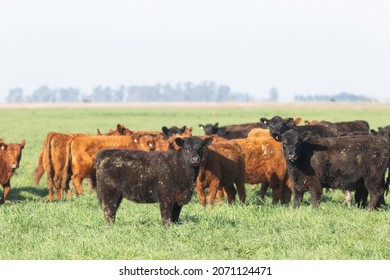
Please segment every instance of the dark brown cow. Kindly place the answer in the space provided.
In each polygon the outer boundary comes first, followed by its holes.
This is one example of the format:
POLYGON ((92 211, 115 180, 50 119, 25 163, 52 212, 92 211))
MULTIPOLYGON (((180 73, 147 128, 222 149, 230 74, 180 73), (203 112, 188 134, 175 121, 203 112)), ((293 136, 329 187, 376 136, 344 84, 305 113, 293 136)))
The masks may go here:
POLYGON ((369 132, 369 125, 367 121, 361 120, 349 121, 335 122, 323 121, 325 120, 319 121, 314 120, 312 121, 305 121, 305 124, 310 125, 315 125, 313 124, 322 125, 320 124, 329 125, 335 125, 340 136, 348 134, 350 135, 353 134, 368 134, 369 132))
POLYGON ((166 139, 167 139, 174 135, 178 134, 182 136, 183 137, 191 137, 192 135, 192 128, 188 128, 185 126, 179 128, 176 126, 172 126, 169 128, 165 126, 162 127, 162 132, 166 139))
POLYGON ((192 198, 195 182, 199 170, 199 166, 202 162, 203 151, 210 143, 213 139, 209 138, 203 140, 198 137, 189 137, 175 139, 177 145, 183 147, 178 150, 171 150, 166 152, 154 151, 149 152, 132 150, 116 149, 104 150, 98 153, 96 161, 97 196, 99 201, 103 208, 105 221, 111 224, 115 222, 116 213, 120 205, 123 198, 140 203, 152 203, 159 202, 161 218, 164 225, 178 222, 180 213, 183 205, 187 204, 192 198))
POLYGON ((249 132, 254 128, 267 128, 260 122, 255 123, 235 124, 233 125, 219 126, 219 123, 202 125, 203 124, 199 124, 199 127, 203 129, 205 133, 205 135, 211 135, 215 134, 226 139, 228 139, 246 138, 249 132))
MULTIPOLYGON (((206 205, 206 189, 209 189, 207 200, 208 204, 212 206, 218 191, 223 190, 228 204, 231 204, 235 199, 235 195, 238 190, 240 202, 244 204, 246 195, 245 188, 245 158, 241 146, 219 137, 213 137, 213 141, 211 145, 209 145, 205 153, 203 162, 200 168, 196 183, 195 189, 197 193, 200 202, 203 207, 206 205), (233 184, 235 184, 237 189, 235 189, 233 184)), ((219 193, 218 201, 221 202, 221 196, 219 193)))
POLYGON ((294 201, 294 206, 299 207, 303 193, 309 191, 311 195, 311 201, 313 206, 317 206, 320 202, 323 188, 332 188, 346 190, 356 190, 363 189, 372 197, 367 207, 371 209, 377 207, 384 202, 383 195, 388 188, 389 176, 385 183, 385 175, 389 167, 390 161, 390 146, 389 141, 383 138, 370 135, 362 135, 324 138, 315 139, 310 137, 310 132, 304 132, 300 133, 292 129, 282 134, 283 151, 287 164, 288 173, 293 183, 294 201))
POLYGON ((2 141, 0 143, 0 182, 4 189, 3 197, 0 200, 0 205, 7 201, 7 196, 9 195, 11 187, 10 181, 15 169, 17 169, 21 160, 22 155, 22 151, 26 143, 24 138, 19 145, 19 143, 13 143, 7 144, 2 141))
POLYGON ((378 130, 376 131, 373 129, 370 130, 370 131, 373 135, 377 135, 385 138, 389 140, 390 140, 390 126, 386 126, 384 127, 378 127, 378 130))

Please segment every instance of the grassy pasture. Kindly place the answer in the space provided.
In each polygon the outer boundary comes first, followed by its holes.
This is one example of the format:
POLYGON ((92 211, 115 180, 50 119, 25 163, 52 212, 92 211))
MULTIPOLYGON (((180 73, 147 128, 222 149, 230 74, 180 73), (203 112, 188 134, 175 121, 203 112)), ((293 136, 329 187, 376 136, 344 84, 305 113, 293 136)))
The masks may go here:
POLYGON ((220 125, 258 121, 260 117, 271 117, 276 115, 335 121, 362 119, 368 120, 372 129, 390 124, 390 108, 388 104, 330 105, 319 106, 314 104, 299 105, 285 104, 273 104, 257 105, 247 105, 225 107, 211 106, 147 106, 87 108, 1 108, 0 137, 7 142, 20 142, 23 137, 27 141, 19 168, 11 180, 10 204, 0 206, 0 260, 8 260, 110 260, 130 259, 145 260, 159 259, 202 260, 212 259, 229 260, 239 259, 248 260, 264 259, 283 260, 343 259, 348 260, 390 260, 390 208, 385 207, 376 212, 347 207, 341 192, 326 193, 324 202, 315 210, 308 203, 309 195, 305 195, 305 201, 299 209, 271 204, 270 195, 262 202, 258 197, 258 186, 247 185, 247 201, 244 206, 236 204, 229 207, 224 204, 210 209, 201 209, 195 194, 189 204, 183 207, 179 224, 164 228, 161 224, 158 204, 137 204, 124 200, 117 214, 117 222, 113 227, 104 224, 102 211, 99 206, 94 191, 81 197, 52 202, 47 201, 47 190, 44 175, 38 187, 33 185, 33 176, 45 135, 51 131, 88 133, 95 134, 98 127, 103 133, 120 123, 131 129, 158 130, 163 126, 192 126, 194 135, 204 134, 198 125, 219 122, 220 125))

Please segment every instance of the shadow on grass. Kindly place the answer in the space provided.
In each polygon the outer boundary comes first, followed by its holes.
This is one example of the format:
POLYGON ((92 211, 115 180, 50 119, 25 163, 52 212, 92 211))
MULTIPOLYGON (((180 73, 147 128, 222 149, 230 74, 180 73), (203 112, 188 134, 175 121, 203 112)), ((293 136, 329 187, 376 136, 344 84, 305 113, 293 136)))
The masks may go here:
POLYGON ((11 188, 10 192, 7 198, 7 200, 14 201, 14 202, 19 201, 25 201, 33 199, 42 199, 47 198, 48 194, 48 193, 47 189, 38 187, 30 186, 27 186, 23 187, 19 187, 11 188))

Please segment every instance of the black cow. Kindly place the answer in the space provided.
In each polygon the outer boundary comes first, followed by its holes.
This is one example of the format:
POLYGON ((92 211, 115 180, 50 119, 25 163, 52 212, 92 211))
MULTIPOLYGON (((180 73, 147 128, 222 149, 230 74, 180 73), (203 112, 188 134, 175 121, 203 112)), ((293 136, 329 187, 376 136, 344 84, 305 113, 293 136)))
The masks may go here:
POLYGON ((307 125, 297 126, 295 123, 293 118, 283 118, 279 116, 274 116, 272 119, 260 118, 260 121, 270 130, 270 134, 276 141, 281 141, 282 134, 291 129, 295 129, 300 133, 306 131, 311 132, 311 138, 332 137, 339 135, 336 125, 329 123, 318 125, 320 124, 307 125))
POLYGON ((252 123, 236 124, 223 126, 219 127, 219 123, 202 125, 203 124, 199 124, 199 127, 203 129, 205 133, 205 135, 217 135, 226 139, 230 139, 245 138, 247 137, 249 132, 254 128, 266 128, 262 123, 258 122, 256 123, 252 123))
POLYGON ((378 127, 378 130, 376 131, 373 129, 370 130, 371 133, 375 135, 382 136, 380 137, 384 137, 389 140, 390 140, 390 126, 387 126, 383 127, 378 127))
POLYGON ((314 121, 308 122, 310 121, 306 121, 304 122, 308 125, 335 125, 340 136, 347 135, 360 135, 369 134, 369 124, 367 121, 363 120, 356 120, 352 121, 333 122, 323 121, 319 121, 321 122, 314 121))
POLYGON ((293 182, 294 202, 295 207, 299 206, 301 198, 304 192, 310 191, 312 204, 315 206, 319 205, 323 187, 345 190, 359 190, 359 195, 370 194, 371 198, 368 204, 368 208, 372 209, 378 207, 384 200, 383 198, 385 190, 388 189, 389 176, 385 184, 384 178, 390 163, 390 144, 386 139, 370 135, 349 136, 314 139, 310 139, 310 132, 304 132, 301 134, 295 130, 290 130, 282 134, 281 140, 284 154, 287 164, 287 171, 293 182))
POLYGON ((188 203, 192 197, 196 179, 202 159, 203 153, 207 146, 212 142, 212 138, 207 138, 203 140, 198 137, 176 138, 174 142, 182 148, 176 151, 160 152, 156 151, 150 152, 120 149, 104 150, 98 153, 96 160, 96 167, 97 193, 98 199, 104 210, 104 216, 107 223, 114 223, 116 212, 120 204, 123 197, 129 200, 140 203, 150 203, 159 202, 162 221, 165 226, 170 221, 174 223, 178 222, 179 217, 182 206, 188 203))
POLYGON ((165 138, 166 139, 167 139, 176 134, 182 135, 186 137, 192 136, 191 135, 192 128, 188 128, 185 126, 179 128, 176 126, 172 126, 169 128, 165 126, 162 127, 162 132, 165 138))

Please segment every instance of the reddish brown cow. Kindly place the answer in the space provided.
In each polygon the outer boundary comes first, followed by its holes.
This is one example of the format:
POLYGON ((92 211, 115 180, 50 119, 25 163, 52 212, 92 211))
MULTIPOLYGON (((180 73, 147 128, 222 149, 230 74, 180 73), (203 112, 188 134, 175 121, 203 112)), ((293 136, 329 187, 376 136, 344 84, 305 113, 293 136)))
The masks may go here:
POLYGON ((240 144, 245 155, 245 182, 251 184, 257 184, 267 182, 272 186, 272 198, 273 203, 278 203, 279 201, 283 203, 289 203, 291 199, 291 190, 289 187, 290 183, 291 183, 286 170, 286 162, 283 155, 281 143, 269 136, 265 137, 255 137, 251 138, 230 140, 231 142, 240 144))
POLYGON ((221 196, 220 191, 223 190, 228 204, 234 201, 236 192, 238 193, 241 204, 245 202, 246 195, 245 188, 245 158, 241 146, 219 137, 213 137, 213 141, 211 145, 209 145, 205 155, 204 156, 204 161, 200 168, 195 187, 200 203, 204 207, 206 203, 206 188, 210 189, 207 199, 208 203, 211 207, 218 193, 218 200, 220 204, 221 196), (237 192, 233 185, 233 184, 236 184, 237 192))
MULTIPOLYGON (((38 162, 38 164, 35 170, 34 179, 34 184, 38 186, 41 176, 46 172, 46 182, 49 192, 48 199, 52 201, 53 195, 53 190, 55 190, 57 200, 62 198, 62 188, 61 190, 63 175, 63 171, 65 166, 66 152, 71 139, 76 136, 81 134, 69 134, 54 132, 50 132, 46 137, 44 143, 38 162)), ((70 197, 70 193, 68 193, 68 197, 70 197)))
POLYGON ((100 151, 106 149, 127 149, 151 151, 155 149, 155 145, 152 137, 147 135, 140 137, 138 135, 124 136, 101 136, 81 135, 73 138, 70 142, 66 156, 62 188, 66 190, 67 184, 71 178, 74 186, 76 195, 78 196, 83 194, 82 182, 84 178, 90 178, 92 181, 92 186, 96 187, 96 175, 95 164, 96 154, 100 151))
MULTIPOLYGON (((48 189, 48 199, 53 200, 53 190, 55 190, 56 198, 61 200, 63 192, 62 184, 63 180, 63 173, 65 165, 67 147, 74 136, 83 135, 86 134, 74 133, 69 133, 49 132, 46 137, 39 157, 37 166, 34 173, 34 184, 38 185, 43 173, 46 173, 46 182, 48 189)), ((118 124, 116 130, 110 130, 106 135, 130 135, 131 131, 126 128, 122 125, 118 124)), ((67 192, 67 196, 70 197, 71 195, 69 187, 69 180, 65 189, 67 192)), ((100 133, 99 129, 97 133, 100 133)))
POLYGON ((8 196, 10 192, 11 186, 10 181, 12 176, 14 172, 19 166, 20 161, 22 156, 22 151, 26 143, 24 138, 19 145, 19 143, 12 143, 8 144, 4 143, 1 138, 0 145, 0 182, 4 189, 3 197, 0 200, 0 205, 6 202, 8 196))
POLYGON ((97 130, 97 135, 125 135, 129 136, 133 134, 134 134, 134 132, 130 130, 123 125, 119 124, 117 124, 117 128, 115 130, 111 129, 110 128, 109 132, 102 134, 98 128, 97 130))

